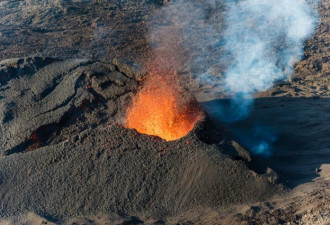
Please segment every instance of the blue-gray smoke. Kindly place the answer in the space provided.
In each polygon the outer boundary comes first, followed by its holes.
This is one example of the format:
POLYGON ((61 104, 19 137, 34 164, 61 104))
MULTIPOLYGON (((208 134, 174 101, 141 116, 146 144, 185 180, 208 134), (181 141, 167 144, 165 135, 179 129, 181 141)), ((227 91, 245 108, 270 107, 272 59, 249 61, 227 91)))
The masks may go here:
POLYGON ((242 132, 241 130, 233 129, 233 132, 240 141, 241 144, 245 146, 249 149, 251 153, 258 155, 261 155, 267 157, 271 156, 273 153, 273 146, 276 141, 277 141, 277 134, 276 130, 270 127, 257 123, 252 126, 253 127, 248 127, 248 131, 246 130, 242 132))
MULTIPOLYGON (((168 58, 178 70, 183 70, 193 71, 199 81, 211 87, 231 99, 231 106, 221 118, 230 123, 247 117, 253 105, 253 98, 256 93, 264 91, 273 87, 274 83, 288 79, 293 74, 294 66, 303 56, 303 44, 314 33, 318 20, 316 11, 318 0, 204 0, 173 0, 159 11, 150 19, 149 26, 150 33, 148 37, 158 56, 168 58)), ((254 151, 259 152, 266 152, 267 142, 254 151)))

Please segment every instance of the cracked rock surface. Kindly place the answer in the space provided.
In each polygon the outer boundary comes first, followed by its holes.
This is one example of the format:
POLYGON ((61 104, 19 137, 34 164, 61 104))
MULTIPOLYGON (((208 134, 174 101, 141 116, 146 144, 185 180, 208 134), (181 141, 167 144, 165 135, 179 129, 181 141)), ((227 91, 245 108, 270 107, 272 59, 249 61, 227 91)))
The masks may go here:
POLYGON ((52 135, 50 131, 54 133, 63 132, 69 132, 70 126, 82 120, 90 122, 74 129, 84 129, 97 126, 102 122, 108 119, 116 113, 118 109, 114 102, 122 100, 121 96, 125 96, 129 92, 136 89, 137 85, 136 81, 124 75, 117 70, 116 66, 110 63, 90 62, 86 60, 76 59, 62 61, 48 58, 25 58, 2 61, 0 65, 1 81, 2 85, 0 90, 1 102, 0 112, 1 148, 1 154, 6 155, 14 153, 27 151, 36 142, 40 142, 39 145, 45 145, 42 140, 52 135))

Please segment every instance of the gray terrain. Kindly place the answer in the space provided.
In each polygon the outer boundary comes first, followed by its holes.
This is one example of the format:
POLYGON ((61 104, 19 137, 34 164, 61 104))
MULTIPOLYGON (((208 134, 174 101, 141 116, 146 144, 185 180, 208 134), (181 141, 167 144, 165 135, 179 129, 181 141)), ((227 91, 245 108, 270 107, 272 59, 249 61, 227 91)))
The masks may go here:
MULTIPOLYGON (((167 5, 171 1, 146 0, 140 1, 28 0, 0 1, 0 219, 0 224, 213 224, 330 224, 330 123, 329 111, 330 77, 329 63, 330 53, 330 39, 329 28, 330 0, 319 1, 318 10, 321 19, 315 34, 304 44, 304 58, 295 65, 295 71, 290 79, 280 83, 270 90, 257 94, 251 115, 244 120, 234 123, 221 123, 223 115, 218 109, 226 109, 228 101, 222 90, 213 85, 203 83, 193 75, 199 66, 182 68, 179 76, 191 101, 200 103, 204 116, 187 136, 176 141, 168 142, 157 137, 140 134, 124 127, 125 114, 135 94, 143 84, 143 78, 147 75, 143 64, 148 60, 150 45, 146 37, 148 29, 146 21, 152 19, 153 13, 167 5), (271 154, 267 156, 256 155, 251 144, 263 137, 255 130, 259 127, 265 127, 277 136, 271 142, 271 154)), ((212 19, 223 14, 220 4, 219 11, 212 19)), ((193 53, 180 51, 193 58, 193 53)), ((224 25, 220 21, 218 29, 223 29, 224 25)))
POLYGON ((138 86, 137 78, 142 75, 129 65, 113 60, 117 64, 76 60, 55 60, 48 58, 26 58, 9 60, 1 62, 2 86, 1 150, 2 156, 0 166, 1 188, 0 192, 2 201, 0 212, 1 216, 16 216, 31 211, 57 221, 80 215, 115 212, 121 215, 145 215, 157 218, 170 215, 198 207, 222 207, 237 203, 262 201, 284 189, 276 184, 277 176, 270 168, 254 168, 264 169, 263 174, 255 172, 250 154, 236 142, 223 125, 212 122, 207 115, 187 137, 173 142, 167 142, 158 138, 139 134, 133 130, 127 130, 118 122, 130 101, 130 95, 138 86))

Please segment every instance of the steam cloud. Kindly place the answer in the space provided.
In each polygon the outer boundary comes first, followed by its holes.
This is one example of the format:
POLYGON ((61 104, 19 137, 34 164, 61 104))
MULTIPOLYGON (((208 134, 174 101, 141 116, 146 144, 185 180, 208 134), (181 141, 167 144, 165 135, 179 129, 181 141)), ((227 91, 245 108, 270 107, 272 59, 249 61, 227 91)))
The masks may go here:
POLYGON ((293 71, 294 64, 300 60, 303 54, 303 42, 313 34, 316 26, 317 18, 312 12, 312 8, 317 6, 318 1, 307 2, 303 0, 210 0, 203 1, 192 0, 177 0, 171 2, 156 13, 149 23, 149 38, 157 58, 166 58, 169 63, 164 66, 169 64, 177 70, 192 70, 202 82, 217 85, 217 88, 233 99, 231 117, 226 119, 233 121, 247 116, 255 93, 271 88, 275 82, 289 78, 293 71))
POLYGON ((305 1, 301 0, 248 0, 235 3, 229 3, 228 6, 230 12, 226 19, 228 26, 225 33, 226 47, 234 58, 234 62, 225 73, 226 85, 229 91, 237 95, 249 95, 271 88, 274 82, 281 79, 286 78, 292 74, 294 64, 298 62, 303 54, 303 43, 314 31, 315 20, 311 15, 309 7, 305 1))
POLYGON ((276 1, 270 0, 246 0, 235 3, 231 2, 227 4, 229 12, 226 19, 228 26, 225 32, 224 36, 226 40, 226 48, 234 59, 232 65, 225 71, 225 82, 226 90, 234 96, 234 101, 233 105, 235 109, 240 108, 240 114, 238 118, 248 115, 248 106, 251 104, 253 95, 257 92, 264 91, 272 87, 274 82, 288 78, 293 72, 294 64, 298 62, 303 55, 303 44, 306 39, 312 35, 315 29, 316 19, 312 14, 310 6, 303 0, 280 0, 276 1), (250 98, 251 103, 245 99, 250 98))
MULTIPOLYGON (((231 99, 229 105, 212 105, 211 111, 216 113, 223 121, 229 123, 246 118, 250 113, 253 103, 253 98, 256 93, 269 89, 277 82, 290 78, 294 69, 294 65, 303 57, 303 44, 314 32, 318 21, 317 10, 318 0, 251 0, 173 0, 165 7, 161 8, 149 21, 149 39, 156 59, 165 70, 192 71, 200 81, 211 86, 231 99)), ((252 152, 266 156, 271 156, 272 145, 276 140, 276 131, 256 123, 252 129, 252 135, 236 133, 241 140, 252 152)))

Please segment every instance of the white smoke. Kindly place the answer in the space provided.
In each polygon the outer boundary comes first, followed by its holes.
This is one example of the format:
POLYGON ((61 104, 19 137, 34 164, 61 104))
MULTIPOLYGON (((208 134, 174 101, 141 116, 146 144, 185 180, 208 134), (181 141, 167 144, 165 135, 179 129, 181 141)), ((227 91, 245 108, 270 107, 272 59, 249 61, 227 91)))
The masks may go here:
POLYGON ((318 18, 312 12, 317 6, 318 1, 292 0, 178 0, 174 0, 162 8, 149 21, 149 34, 148 38, 157 56, 169 59, 177 70, 189 70, 194 72, 202 82, 215 85, 233 99, 232 104, 237 118, 230 118, 234 120, 246 116, 252 103, 252 98, 257 92, 264 91, 272 87, 276 81, 288 79, 293 74, 294 66, 303 56, 303 43, 314 33, 318 18))
POLYGON ((236 3, 232 2, 227 3, 229 12, 226 18, 227 28, 225 32, 226 48, 235 59, 232 64, 225 73, 225 84, 228 91, 241 96, 252 95, 257 92, 266 90, 272 87, 275 81, 287 78, 292 74, 294 64, 300 60, 303 54, 303 44, 306 39, 312 35, 315 29, 315 20, 307 3, 303 0, 244 0, 236 3))

